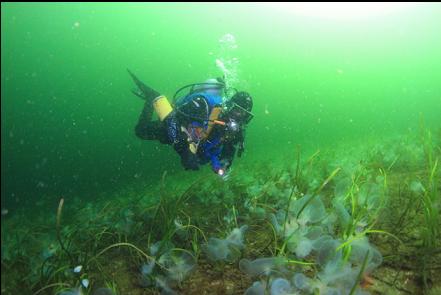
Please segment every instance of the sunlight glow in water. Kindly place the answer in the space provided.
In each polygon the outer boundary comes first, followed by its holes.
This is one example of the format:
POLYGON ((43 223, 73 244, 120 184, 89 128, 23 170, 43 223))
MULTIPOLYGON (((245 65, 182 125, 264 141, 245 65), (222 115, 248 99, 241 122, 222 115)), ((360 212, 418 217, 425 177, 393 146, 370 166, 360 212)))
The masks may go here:
POLYGON ((401 12, 410 8, 414 7, 417 3, 407 2, 360 2, 356 3, 348 2, 317 2, 313 3, 307 2, 299 2, 295 3, 268 3, 269 6, 289 12, 305 16, 338 20, 346 20, 369 19, 394 13, 401 12))

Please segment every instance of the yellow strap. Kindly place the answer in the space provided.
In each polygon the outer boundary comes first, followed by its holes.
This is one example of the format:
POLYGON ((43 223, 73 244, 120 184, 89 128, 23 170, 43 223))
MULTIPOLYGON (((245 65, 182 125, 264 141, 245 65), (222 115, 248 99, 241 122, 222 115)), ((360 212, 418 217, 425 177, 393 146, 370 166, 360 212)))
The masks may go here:
POLYGON ((211 112, 209 118, 208 127, 207 125, 207 130, 203 133, 202 138, 204 139, 208 138, 209 135, 212 130, 212 129, 222 110, 222 108, 220 107, 214 107, 211 112))

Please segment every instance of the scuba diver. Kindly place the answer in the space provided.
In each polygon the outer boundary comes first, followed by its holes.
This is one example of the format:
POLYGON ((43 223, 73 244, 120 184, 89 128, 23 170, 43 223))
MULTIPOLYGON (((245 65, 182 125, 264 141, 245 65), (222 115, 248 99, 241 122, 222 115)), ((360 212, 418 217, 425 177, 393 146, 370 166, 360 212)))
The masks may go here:
POLYGON ((187 170, 198 170, 200 164, 211 163, 214 172, 224 176, 226 169, 230 167, 238 146, 238 157, 243 152, 244 128, 251 118, 252 98, 245 92, 237 92, 224 106, 222 96, 225 91, 225 84, 221 78, 210 79, 203 83, 197 83, 184 86, 176 92, 173 98, 175 102, 173 107, 165 97, 139 80, 132 72, 128 71, 138 88, 131 92, 146 101, 134 131, 138 137, 145 140, 157 140, 162 143, 172 145, 174 149, 180 156, 182 166, 187 170), (157 113, 159 120, 152 121, 153 109, 157 113), (184 96, 177 96, 185 90, 189 91, 184 96))

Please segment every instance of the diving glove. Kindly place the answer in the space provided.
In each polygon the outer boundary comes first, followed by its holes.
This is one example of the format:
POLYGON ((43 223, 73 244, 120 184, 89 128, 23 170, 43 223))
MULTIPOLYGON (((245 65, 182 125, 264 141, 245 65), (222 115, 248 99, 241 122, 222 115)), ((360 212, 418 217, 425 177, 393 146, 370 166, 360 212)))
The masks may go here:
POLYGON ((199 170, 198 160, 197 156, 187 149, 182 153, 181 154, 181 163, 185 170, 199 170))

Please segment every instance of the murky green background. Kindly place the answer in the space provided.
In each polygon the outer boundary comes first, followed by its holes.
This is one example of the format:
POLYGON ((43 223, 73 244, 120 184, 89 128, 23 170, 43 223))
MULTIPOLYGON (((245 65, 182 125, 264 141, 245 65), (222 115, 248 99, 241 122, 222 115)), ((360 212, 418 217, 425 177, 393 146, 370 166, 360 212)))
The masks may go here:
MULTIPOLYGON (((368 17, 362 20, 338 20, 299 15, 288 5, 281 8, 260 4, 185 4, 163 3, 151 4, 129 3, 87 4, 1 3, 1 157, 2 207, 12 208, 35 202, 42 198, 75 195, 90 199, 100 192, 108 192, 129 185, 147 185, 156 183, 165 170, 170 174, 183 173, 178 157, 170 147, 137 139, 133 130, 143 103, 129 92, 133 84, 125 70, 129 68, 148 84, 170 96, 182 85, 221 75, 215 61, 221 53, 219 39, 227 33, 235 36, 238 47, 234 52, 239 61, 239 88, 249 91, 255 99, 255 118, 248 128, 246 153, 237 169, 244 169, 245 164, 291 157, 297 145, 311 149, 418 131, 421 113, 427 126, 437 129, 441 126, 441 9, 440 3, 422 4, 391 14, 368 17)), ((199 178, 212 172, 204 170, 196 173, 199 178)))

